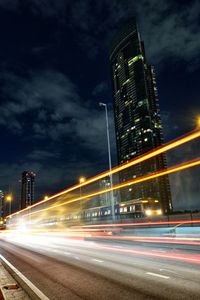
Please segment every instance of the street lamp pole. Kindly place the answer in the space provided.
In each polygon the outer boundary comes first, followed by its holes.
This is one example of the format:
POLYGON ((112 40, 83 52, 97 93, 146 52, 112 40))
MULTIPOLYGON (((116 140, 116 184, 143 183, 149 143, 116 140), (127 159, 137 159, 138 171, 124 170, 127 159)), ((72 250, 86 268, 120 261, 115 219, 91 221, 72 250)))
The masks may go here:
MULTIPOLYGON (((85 182, 86 180, 86 178, 84 177, 80 177, 79 180, 80 185, 81 184, 85 182)), ((81 185, 80 188, 80 199, 82 195, 81 185)), ((80 208, 82 211, 82 203, 80 200, 80 208)))
POLYGON ((11 208, 12 196, 11 195, 7 195, 6 199, 7 201, 8 203, 9 201, 9 215, 11 215, 11 208))
POLYGON ((107 137, 108 151, 109 167, 110 175, 109 173, 110 180, 110 184, 111 192, 110 190, 111 202, 112 214, 112 218, 113 222, 115 221, 115 217, 114 202, 114 197, 112 188, 113 186, 113 177, 111 173, 112 168, 111 155, 110 138, 109 130, 108 113, 107 104, 100 102, 99 105, 104 107, 105 108, 106 120, 106 125, 107 137))

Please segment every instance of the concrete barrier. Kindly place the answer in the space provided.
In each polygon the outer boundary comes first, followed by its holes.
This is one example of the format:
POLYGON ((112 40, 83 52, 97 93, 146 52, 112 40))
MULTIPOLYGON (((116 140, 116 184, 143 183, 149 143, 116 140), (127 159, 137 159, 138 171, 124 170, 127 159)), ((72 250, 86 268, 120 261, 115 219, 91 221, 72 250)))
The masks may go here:
POLYGON ((2 263, 5 268, 10 274, 17 282, 21 287, 30 297, 31 299, 36 300, 49 300, 49 298, 45 295, 28 279, 17 269, 3 256, 0 253, 0 259, 2 263))

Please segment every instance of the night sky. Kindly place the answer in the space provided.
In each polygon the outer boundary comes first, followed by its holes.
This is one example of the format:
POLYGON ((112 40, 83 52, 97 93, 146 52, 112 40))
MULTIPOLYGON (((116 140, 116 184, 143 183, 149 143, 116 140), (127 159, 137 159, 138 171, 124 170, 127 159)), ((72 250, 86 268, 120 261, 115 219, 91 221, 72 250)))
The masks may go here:
MULTIPOLYGON (((107 142, 106 138, 105 113, 98 103, 103 102, 108 103, 112 145, 112 162, 116 166, 116 154, 112 107, 111 73, 109 61, 109 44, 119 22, 127 17, 136 16, 142 38, 144 42, 148 62, 155 66, 165 139, 168 141, 195 128, 196 117, 200 111, 199 86, 200 64, 200 1, 190 1, 143 0, 139 1, 123 0, 91 0, 0 0, 0 34, 1 38, 0 59, 0 189, 13 191, 16 203, 19 198, 19 181, 23 170, 36 171, 36 196, 38 200, 46 194, 51 194, 77 182, 80 175, 88 177, 108 169, 107 142)), ((174 200, 175 208, 200 208, 199 192, 196 186, 192 188, 194 195, 188 190, 188 198, 183 199, 181 194, 174 200)), ((183 184, 188 187, 188 182, 176 175, 174 179, 173 191, 176 195, 183 184)), ((186 149, 188 151, 198 153, 197 145, 186 149)), ((193 175, 199 183, 199 169, 193 175)))

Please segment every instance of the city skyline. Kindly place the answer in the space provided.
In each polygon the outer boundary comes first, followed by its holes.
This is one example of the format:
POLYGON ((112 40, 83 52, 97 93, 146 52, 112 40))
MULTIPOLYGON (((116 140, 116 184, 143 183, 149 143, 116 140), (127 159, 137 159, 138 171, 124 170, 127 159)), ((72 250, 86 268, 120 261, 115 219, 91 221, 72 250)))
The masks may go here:
MULTIPOLYGON (((186 2, 180 5, 176 2, 176 11, 168 4, 155 6, 157 2, 153 1, 147 5, 121 4, 115 0, 111 5, 108 0, 97 6, 92 6, 86 1, 81 7, 79 0, 75 5, 70 7, 70 15, 63 8, 66 1, 60 1, 60 6, 52 6, 49 2, 48 9, 32 0, 32 6, 26 5, 22 7, 17 6, 18 1, 13 1, 13 5, 0 0, 1 25, 3 44, 1 48, 1 78, 0 103, 1 107, 0 128, 2 145, 0 188, 5 191, 9 185, 15 190, 19 185, 18 180, 22 171, 26 169, 34 170, 38 175, 37 200, 41 199, 45 194, 57 192, 69 185, 77 183, 80 176, 90 177, 108 168, 105 119, 104 113, 98 106, 99 101, 106 102, 109 107, 111 132, 114 132, 108 45, 119 21, 126 17, 127 7, 130 15, 136 15, 147 50, 148 60, 155 65, 158 82, 158 89, 164 130, 166 141, 176 137, 194 128, 196 115, 200 111, 198 91, 198 76, 199 72, 198 57, 199 46, 197 29, 199 25, 195 14, 196 2, 189 6, 186 2), (108 10, 108 16, 106 20, 102 20, 104 8, 108 10), (153 11, 150 18, 145 12, 149 9, 153 11), (171 38, 171 43, 165 44, 165 39, 171 38), (90 10, 94 12, 94 17, 90 15, 90 10), (190 23, 189 27, 185 25, 184 21, 190 23), (113 11, 114 5, 117 9, 115 14, 113 11), (79 5, 82 9, 74 10, 79 5), (166 16, 166 8, 170 13, 166 16), (175 43, 179 36, 179 44, 175 43), (97 33, 92 28, 98 28, 97 33), (75 170, 74 164, 78 165, 75 170), (156 22, 161 26, 156 26, 156 22)), ((112 133, 112 154, 113 166, 116 165, 115 137, 112 133)), ((188 208, 186 200, 183 205, 188 208)), ((176 182, 180 181, 179 177, 176 182)))

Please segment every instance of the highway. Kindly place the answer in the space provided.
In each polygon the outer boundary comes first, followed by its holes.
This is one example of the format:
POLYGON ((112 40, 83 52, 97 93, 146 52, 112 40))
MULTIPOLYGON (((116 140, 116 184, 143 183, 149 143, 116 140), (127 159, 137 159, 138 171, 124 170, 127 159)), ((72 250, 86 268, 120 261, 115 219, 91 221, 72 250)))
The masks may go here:
POLYGON ((28 236, 13 236, 7 237, 3 236, 0 241, 0 253, 40 289, 49 299, 56 300, 68 299, 72 300, 83 299, 177 299, 200 299, 200 248, 184 250, 184 246, 176 248, 176 245, 169 245, 167 247, 161 243, 153 244, 133 243, 129 244, 111 240, 107 241, 86 241, 83 239, 69 239, 62 236, 48 236, 50 235, 28 236))

